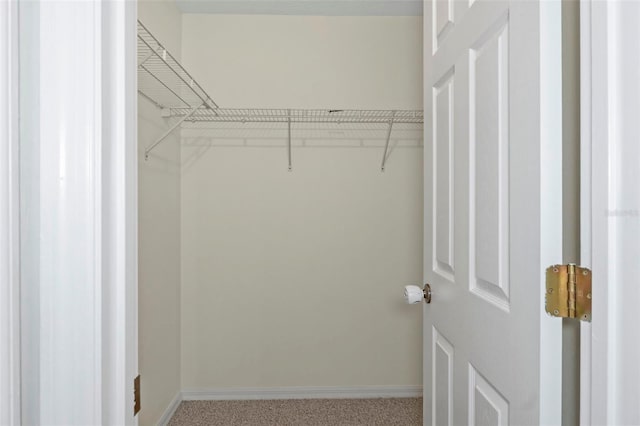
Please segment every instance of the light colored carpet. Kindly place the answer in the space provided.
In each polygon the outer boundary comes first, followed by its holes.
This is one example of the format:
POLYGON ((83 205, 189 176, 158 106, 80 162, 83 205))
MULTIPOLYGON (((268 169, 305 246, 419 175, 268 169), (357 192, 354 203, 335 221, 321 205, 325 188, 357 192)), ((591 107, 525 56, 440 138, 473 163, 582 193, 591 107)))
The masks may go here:
POLYGON ((170 421, 169 426, 195 425, 220 426, 364 426, 422 426, 422 398, 394 398, 392 399, 327 399, 281 400, 229 401, 183 401, 170 421))

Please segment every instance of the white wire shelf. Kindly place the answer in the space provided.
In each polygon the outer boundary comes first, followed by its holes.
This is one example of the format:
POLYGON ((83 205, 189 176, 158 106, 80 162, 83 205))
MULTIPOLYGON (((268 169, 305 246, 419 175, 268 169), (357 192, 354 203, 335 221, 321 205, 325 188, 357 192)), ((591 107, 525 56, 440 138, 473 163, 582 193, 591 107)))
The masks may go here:
POLYGON ((289 170, 292 170, 291 136, 293 124, 299 123, 370 124, 387 124, 386 141, 381 167, 384 172, 393 124, 422 124, 424 120, 423 110, 354 110, 332 109, 284 109, 220 108, 200 85, 173 56, 147 29, 139 20, 138 23, 138 93, 160 109, 164 117, 178 119, 160 138, 145 149, 145 158, 148 159, 150 152, 177 128, 206 122, 219 123, 282 123, 287 125, 288 135, 287 149, 289 170))
POLYGON ((200 108, 193 112, 188 108, 170 108, 168 115, 181 118, 190 115, 185 121, 192 122, 220 122, 255 123, 259 122, 282 123, 333 123, 337 124, 346 123, 383 123, 387 124, 391 122, 395 124, 408 123, 423 124, 424 115, 422 110, 337 110, 315 109, 235 109, 219 108, 215 110, 200 108))
POLYGON ((147 29, 139 20, 137 37, 138 59, 138 89, 139 93, 160 108, 186 108, 190 109, 203 107, 207 111, 218 107, 207 93, 172 55, 147 29))

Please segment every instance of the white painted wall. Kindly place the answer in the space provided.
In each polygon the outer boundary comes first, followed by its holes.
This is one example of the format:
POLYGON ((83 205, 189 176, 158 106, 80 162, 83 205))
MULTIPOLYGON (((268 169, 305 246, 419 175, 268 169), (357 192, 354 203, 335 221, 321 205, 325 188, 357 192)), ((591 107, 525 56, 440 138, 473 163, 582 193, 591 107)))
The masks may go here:
POLYGON ((410 108, 421 109, 422 17, 344 17, 248 16, 185 14, 183 20, 183 62, 193 75, 221 107, 271 107, 368 108, 377 109, 410 108))
MULTIPOLYGON (((160 117, 160 111, 143 97, 139 96, 138 136, 139 152, 139 369, 141 376, 141 392, 142 408, 139 414, 140 425, 156 424, 180 388, 180 163, 179 131, 173 134, 154 150, 148 161, 144 161, 144 148, 165 132, 171 123, 160 117)), ((138 14, 141 21, 176 57, 180 58, 181 34, 181 15, 172 0, 162 1, 150 0, 138 2, 138 14)))
MULTIPOLYGON (((187 389, 245 387, 403 385, 421 385, 421 311, 402 304, 402 286, 420 283, 422 271, 422 157, 421 130, 397 127, 392 136, 394 148, 384 173, 379 172, 386 126, 294 127, 293 173, 287 171, 284 127, 267 125, 217 125, 208 130, 182 130, 182 386, 187 389)), ((421 17, 312 17, 183 15, 182 62, 222 107, 360 108, 422 108, 421 17)))

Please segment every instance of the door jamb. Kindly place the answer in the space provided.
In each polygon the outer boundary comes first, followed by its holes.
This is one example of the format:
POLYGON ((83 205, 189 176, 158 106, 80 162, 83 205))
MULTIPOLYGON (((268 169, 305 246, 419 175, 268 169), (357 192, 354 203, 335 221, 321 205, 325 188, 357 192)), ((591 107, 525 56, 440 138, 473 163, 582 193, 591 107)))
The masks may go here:
POLYGON ((640 423, 640 412, 634 398, 640 389, 640 384, 632 378, 638 370, 633 359, 639 349, 636 330, 629 326, 628 315, 634 308, 638 294, 634 284, 638 267, 630 262, 621 267, 624 260, 640 256, 640 250, 629 241, 634 241, 629 232, 637 228, 640 200, 637 188, 628 182, 635 179, 637 165, 631 163, 637 153, 635 136, 639 131, 633 115, 638 111, 630 108, 629 101, 639 86, 629 74, 640 67, 640 58, 636 51, 622 52, 625 34, 621 33, 630 25, 625 18, 637 16, 640 12, 633 2, 615 1, 581 0, 581 263, 593 270, 592 322, 581 325, 581 350, 580 423, 586 425, 640 423), (634 87, 624 87, 628 81, 633 81, 634 87))
POLYGON ((4 0, 0 5, 0 53, 0 92, 0 147, 0 424, 21 424, 20 409, 20 314, 19 275, 20 268, 19 257, 20 250, 19 239, 19 166, 18 147, 19 143, 18 110, 18 25, 17 2, 4 0))
MULTIPOLYGON (((592 268, 591 251, 591 151, 592 112, 591 107, 592 80, 591 71, 592 64, 591 49, 591 19, 592 7, 591 0, 582 0, 580 6, 580 140, 580 193, 580 262, 583 266, 592 268)), ((592 425, 591 407, 591 324, 582 322, 580 333, 580 425, 592 425)))

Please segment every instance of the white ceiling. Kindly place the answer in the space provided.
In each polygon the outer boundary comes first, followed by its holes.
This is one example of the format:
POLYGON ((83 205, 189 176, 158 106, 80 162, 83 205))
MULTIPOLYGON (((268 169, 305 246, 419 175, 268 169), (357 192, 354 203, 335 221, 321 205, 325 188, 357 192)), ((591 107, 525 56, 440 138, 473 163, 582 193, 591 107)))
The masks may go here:
POLYGON ((422 0, 176 0, 179 9, 185 13, 243 14, 296 15, 321 16, 422 16, 422 0))

